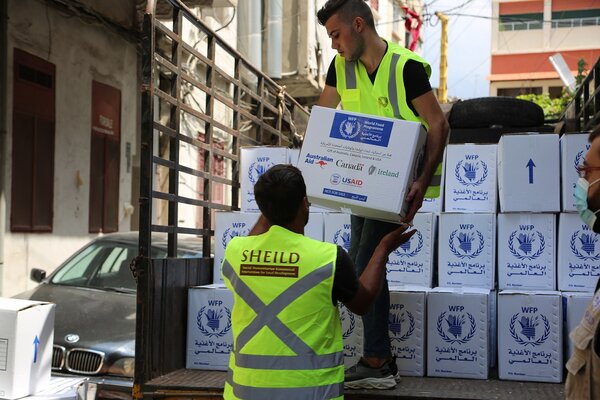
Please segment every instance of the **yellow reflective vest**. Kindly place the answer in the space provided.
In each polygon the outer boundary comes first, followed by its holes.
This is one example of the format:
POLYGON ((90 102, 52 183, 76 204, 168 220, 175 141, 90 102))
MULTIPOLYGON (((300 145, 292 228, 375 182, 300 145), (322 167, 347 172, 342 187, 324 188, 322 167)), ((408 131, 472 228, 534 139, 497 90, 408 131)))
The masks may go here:
MULTIPOLYGON (((379 65, 375 80, 372 83, 362 62, 348 61, 338 54, 335 59, 336 81, 336 88, 341 100, 343 110, 419 122, 429 129, 427 122, 411 110, 407 102, 403 74, 405 64, 409 59, 422 63, 429 78, 431 74, 431 68, 427 62, 415 53, 393 42, 387 41, 388 48, 379 65)), ((425 195, 428 198, 436 198, 440 196, 440 191, 442 168, 441 162, 435 171, 425 195)))
POLYGON ((337 248, 334 244, 317 241, 275 225, 262 235, 233 238, 227 246, 222 267, 222 274, 226 284, 235 296, 232 317, 233 349, 230 356, 229 368, 224 391, 224 399, 266 399, 271 400, 342 399, 344 374, 341 323, 337 307, 332 304, 332 294, 337 248))

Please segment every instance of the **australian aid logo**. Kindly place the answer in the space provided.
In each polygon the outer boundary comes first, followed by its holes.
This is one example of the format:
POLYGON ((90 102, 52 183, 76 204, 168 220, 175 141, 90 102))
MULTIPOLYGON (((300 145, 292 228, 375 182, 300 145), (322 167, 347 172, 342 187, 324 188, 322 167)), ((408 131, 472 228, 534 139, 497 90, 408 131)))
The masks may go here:
POLYGON ((478 157, 480 155, 465 155, 465 159, 459 161, 456 165, 454 173, 458 182, 464 186, 473 186, 473 187, 481 185, 486 179, 488 175, 488 167, 486 163, 478 157))
POLYGON ((439 336, 446 342, 452 344, 464 344, 470 341, 476 333, 477 327, 475 319, 471 313, 465 311, 465 307, 461 305, 449 305, 448 310, 441 313, 438 318, 436 326, 439 336))
POLYGON ((196 319, 198 328, 203 335, 210 338, 216 337, 217 338, 222 337, 230 331, 231 327, 231 310, 223 304, 223 300, 209 300, 207 305, 201 307, 197 314, 197 318, 196 319))

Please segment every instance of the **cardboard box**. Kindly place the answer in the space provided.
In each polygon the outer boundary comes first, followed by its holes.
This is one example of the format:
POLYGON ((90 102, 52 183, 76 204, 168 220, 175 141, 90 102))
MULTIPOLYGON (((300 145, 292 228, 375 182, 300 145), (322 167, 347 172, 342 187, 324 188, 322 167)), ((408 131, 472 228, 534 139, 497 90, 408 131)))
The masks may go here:
POLYGON ((566 134, 561 136, 560 141, 561 175, 561 188, 562 210, 576 212, 574 197, 574 192, 576 183, 579 177, 576 167, 583 163, 585 156, 591 145, 588 141, 589 134, 585 133, 581 134, 566 134))
POLYGON ((493 144, 488 145, 468 144, 456 144, 447 146, 446 182, 445 193, 445 212, 472 212, 495 213, 497 201, 497 176, 496 171, 497 157, 497 145, 493 144))
POLYGON ((425 358, 426 350, 425 346, 426 318, 426 295, 429 288, 409 287, 390 287, 390 299, 389 332, 392 355, 396 357, 396 362, 401 376, 425 376, 425 358))
MULTIPOLYGON (((574 345, 568 335, 580 324, 583 317, 588 306, 594 297, 594 293, 576 292, 562 292, 563 310, 563 321, 565 328, 563 332, 565 345, 564 347, 565 351, 564 362, 566 363, 573 353, 574 349, 574 345)), ((599 303, 600 301, 600 294, 597 294, 599 303)))
POLYGON ((561 383, 564 364, 562 354, 563 324, 561 293, 556 291, 536 292, 500 291, 498 298, 498 339, 499 379, 511 380, 561 383))
POLYGON ((46 387, 32 395, 22 398, 22 400, 81 400, 94 399, 97 391, 97 387, 95 382, 93 383, 88 382, 89 378, 85 377, 73 377, 51 376, 50 381, 46 387))
POLYGON ((485 289, 475 288, 436 288, 430 291, 427 298, 427 375, 437 377, 451 377, 477 379, 487 379, 489 374, 489 367, 493 362, 492 355, 494 351, 492 322, 494 318, 494 292, 485 289))
POLYGON ((240 236, 247 236, 250 231, 257 221, 261 213, 233 212, 225 212, 217 211, 215 215, 214 255, 213 274, 213 283, 223 283, 221 272, 221 268, 224 257, 226 246, 233 237, 240 236))
POLYGON ((520 134, 502 135, 498 145, 498 178, 500 205, 501 212, 560 212, 560 168, 558 134, 531 134, 520 134))
POLYGON ((350 215, 341 213, 328 213, 324 215, 324 241, 338 245, 342 247, 349 252, 351 236, 351 221, 350 215))
POLYGON ((426 135, 424 128, 419 123, 343 111, 315 106, 312 110, 298 164, 306 181, 309 200, 317 205, 370 218, 398 222, 407 210, 405 199, 409 187, 414 180, 417 166, 422 157, 426 135))
POLYGON ((342 323, 342 334, 344 346, 344 362, 345 368, 349 368, 357 363, 363 354, 363 329, 362 318, 348 310, 342 303, 338 303, 339 305, 340 318, 342 323))
POLYGON ((254 196, 254 186, 260 176, 270 168, 275 165, 280 164, 288 164, 290 160, 287 148, 281 147, 258 146, 256 147, 244 147, 240 148, 240 169, 239 173, 240 181, 241 211, 246 212, 260 212, 254 196))
POLYGON ((431 213, 438 214, 442 212, 444 204, 445 182, 446 158, 446 149, 444 149, 442 160, 442 166, 440 188, 440 196, 435 198, 424 198, 421 208, 417 211, 420 213, 431 213))
POLYGON ((228 370, 229 356, 233 346, 233 340, 231 328, 231 315, 233 304, 233 294, 222 284, 215 284, 188 288, 188 298, 187 340, 186 369, 219 370, 224 371, 228 370))
POLYGON ((580 218, 578 214, 568 213, 561 213, 559 219, 558 250, 558 261, 557 265, 558 275, 558 289, 565 291, 576 291, 593 292, 600 275, 600 236, 591 230, 580 218))
POLYGON ((434 257, 434 245, 436 229, 437 216, 430 213, 417 213, 413 221, 414 227, 417 231, 409 240, 389 255, 387 265, 386 263, 388 285, 417 285, 432 288, 434 257))
POLYGON ((324 214, 319 212, 320 213, 314 212, 316 213, 310 212, 309 217, 308 223, 304 226, 304 235, 310 238, 320 241, 324 241, 324 214))
POLYGON ((498 240, 497 244, 498 258, 498 281, 500 289, 551 290, 556 290, 556 218, 554 214, 542 214, 521 213, 517 214, 498 214, 498 240))
POLYGON ((440 216, 439 239, 439 259, 438 266, 439 270, 438 277, 439 286, 450 287, 472 286, 493 289, 495 285, 496 214, 472 214, 444 213, 440 216))
POLYGON ((7 399, 14 399, 24 397, 44 389, 50 382, 54 334, 55 304, 43 302, 8 298, 0 298, 0 398, 7 399))

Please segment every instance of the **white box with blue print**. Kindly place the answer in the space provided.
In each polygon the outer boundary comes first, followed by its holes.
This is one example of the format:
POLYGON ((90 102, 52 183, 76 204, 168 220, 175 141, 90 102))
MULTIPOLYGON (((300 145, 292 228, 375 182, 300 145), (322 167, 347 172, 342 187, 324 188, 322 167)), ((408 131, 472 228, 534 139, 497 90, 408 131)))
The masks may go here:
POLYGON ((186 368, 193 369, 226 371, 228 368, 229 356, 233 346, 233 339, 231 327, 231 315, 233 304, 233 293, 223 284, 214 284, 188 288, 188 299, 187 339, 186 362, 186 368))
POLYGON ((498 254, 498 281, 499 289, 550 290, 556 290, 556 215, 545 213, 516 213, 512 214, 498 214, 497 220, 498 230, 497 250, 498 254))
POLYGON ((511 134, 502 136, 498 144, 497 166, 500 207, 501 212, 560 212, 560 164, 558 134, 540 134, 535 132, 527 134, 511 134))
POLYGON ((439 286, 448 287, 458 287, 467 286, 491 289, 495 288, 496 232, 496 214, 479 214, 443 213, 440 217, 438 247, 439 245, 438 260, 438 276, 439 286))
POLYGON ((24 397, 44 389, 50 383, 53 348, 55 311, 55 305, 45 302, 6 298, 0 298, 0 399, 14 399, 24 397))
MULTIPOLYGON (((563 330, 565 346, 564 358, 565 364, 574 352, 574 345, 568 335, 580 324, 585 313, 586 309, 594 297, 594 293, 588 292, 562 292, 563 308, 563 322, 565 326, 564 332, 563 330)), ((600 303, 600 292, 597 293, 598 301, 600 303)))
POLYGON ((389 285, 416 285, 428 287, 432 286, 434 263, 434 248, 437 218, 436 214, 428 213, 417 213, 414 218, 413 225, 417 232, 406 242, 390 254, 386 265, 387 273, 387 277, 389 285))
POLYGON ((343 303, 338 303, 339 307, 339 311, 342 327, 342 334, 344 349, 344 365, 346 369, 356 364, 362 356, 363 352, 363 329, 362 318, 348 310, 343 303))
POLYGON ((560 139, 561 176, 561 189, 562 211, 577 211, 575 206, 574 195, 575 186, 579 176, 576 167, 584 163, 585 155, 591 146, 588 140, 589 134, 565 134, 560 139))
POLYGON ((445 212, 472 212, 495 213, 497 201, 497 176, 496 171, 497 157, 497 145, 493 144, 488 145, 472 144, 454 144, 447 147, 445 190, 445 212))
POLYGON ((215 219, 214 252, 213 279, 213 283, 223 283, 221 272, 221 268, 225 253, 226 246, 233 237, 240 236, 247 236, 250 231, 257 221, 259 217, 260 213, 234 212, 215 212, 215 219))
POLYGON ((480 288, 434 288, 428 293, 427 300, 427 375, 434 377, 448 377, 478 379, 487 379, 489 375, 489 367, 494 365, 495 342, 494 327, 495 315, 495 292, 480 288))
POLYGON ((498 345, 499 379, 511 380, 561 383, 564 365, 562 353, 563 339, 563 322, 561 293, 557 291, 510 291, 500 291, 498 298, 498 345))
POLYGON ((260 212, 254 196, 254 186, 260 176, 274 165, 291 163, 291 158, 287 148, 281 147, 260 146, 252 147, 240 147, 240 169, 239 173, 240 187, 240 209, 244 212, 260 212))
POLYGON ((408 209, 405 198, 414 179, 418 165, 422 158, 426 136, 425 130, 419 123, 356 113, 315 106, 312 110, 298 164, 306 181, 309 200, 314 204, 344 212, 376 219, 398 222, 408 209))
POLYGON ((324 213, 324 237, 323 241, 341 246, 343 248, 347 251, 349 251, 351 238, 351 220, 350 215, 341 213, 324 213))
POLYGON ((426 315, 426 299, 429 288, 405 285, 407 286, 390 286, 389 334, 392 355, 396 357, 396 362, 401 376, 424 376, 426 372, 426 315))
POLYGON ((557 276, 558 274, 558 289, 562 291, 574 291, 593 292, 600 275, 600 235, 592 231, 581 219, 578 214, 570 213, 561 213, 559 219, 557 276))

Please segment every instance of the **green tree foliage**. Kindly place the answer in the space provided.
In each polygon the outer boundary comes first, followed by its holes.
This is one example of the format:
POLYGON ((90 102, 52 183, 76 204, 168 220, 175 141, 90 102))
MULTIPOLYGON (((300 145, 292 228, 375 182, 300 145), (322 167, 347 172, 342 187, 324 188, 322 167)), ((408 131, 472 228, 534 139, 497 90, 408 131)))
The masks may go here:
POLYGON ((528 94, 516 96, 520 99, 531 101, 537 104, 543 109, 545 120, 549 120, 558 119, 564 111, 573 97, 565 90, 563 90, 561 97, 551 99, 548 94, 528 94))

